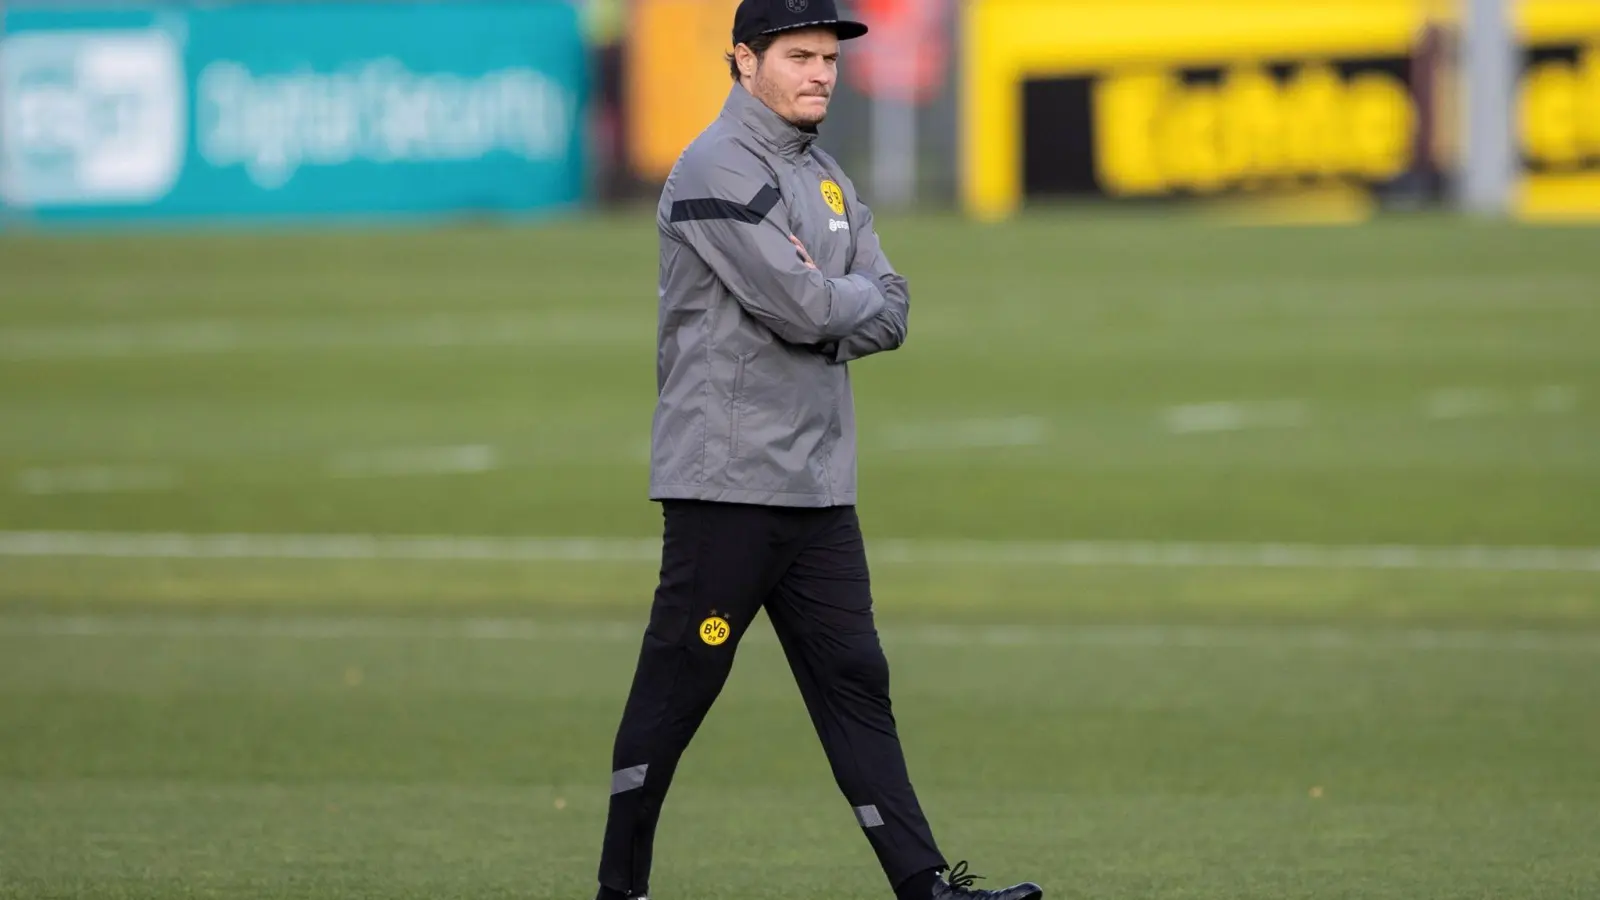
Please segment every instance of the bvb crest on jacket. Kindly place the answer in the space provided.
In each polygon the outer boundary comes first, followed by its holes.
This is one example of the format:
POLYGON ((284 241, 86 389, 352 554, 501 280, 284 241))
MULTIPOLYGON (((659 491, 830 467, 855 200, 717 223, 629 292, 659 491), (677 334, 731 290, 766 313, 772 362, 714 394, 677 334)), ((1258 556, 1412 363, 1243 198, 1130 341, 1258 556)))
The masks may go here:
POLYGON ((838 184, 831 180, 824 180, 821 185, 821 193, 829 208, 837 215, 843 215, 845 211, 845 205, 843 193, 838 184))

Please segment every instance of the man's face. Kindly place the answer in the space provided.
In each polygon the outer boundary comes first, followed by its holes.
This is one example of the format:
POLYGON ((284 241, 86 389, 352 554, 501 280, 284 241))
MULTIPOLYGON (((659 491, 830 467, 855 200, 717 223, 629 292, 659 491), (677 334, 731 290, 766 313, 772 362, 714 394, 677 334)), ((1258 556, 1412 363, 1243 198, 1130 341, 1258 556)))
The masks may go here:
POLYGON ((839 41, 832 30, 818 27, 779 34, 756 68, 753 77, 743 79, 748 90, 785 119, 797 126, 805 127, 819 124, 826 116, 831 94, 836 84, 839 41))

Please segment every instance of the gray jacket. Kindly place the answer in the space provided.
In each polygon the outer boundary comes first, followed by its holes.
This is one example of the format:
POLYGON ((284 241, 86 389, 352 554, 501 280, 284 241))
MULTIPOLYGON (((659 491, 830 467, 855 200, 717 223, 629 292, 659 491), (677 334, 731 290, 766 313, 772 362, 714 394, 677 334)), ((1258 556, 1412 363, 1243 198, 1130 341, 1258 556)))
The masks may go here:
POLYGON ((794 127, 735 83, 719 116, 681 155, 665 184, 657 215, 660 240, 658 347, 658 401, 652 427, 651 498, 703 500, 799 507, 853 505, 857 495, 856 428, 848 361, 899 347, 906 338, 909 301, 906 281, 894 271, 880 248, 871 214, 835 161, 815 146, 815 132, 794 127), (789 235, 801 240, 817 268, 806 267, 789 235))

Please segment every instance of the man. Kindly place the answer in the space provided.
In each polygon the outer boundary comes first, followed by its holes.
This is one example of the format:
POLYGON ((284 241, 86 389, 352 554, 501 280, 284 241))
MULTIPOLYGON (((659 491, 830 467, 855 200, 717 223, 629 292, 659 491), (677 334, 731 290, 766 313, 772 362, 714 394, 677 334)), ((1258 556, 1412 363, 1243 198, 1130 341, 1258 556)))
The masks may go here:
POLYGON ((658 209, 660 256, 657 406, 653 424, 651 498, 663 503, 664 537, 660 579, 615 743, 610 805, 599 872, 599 900, 646 896, 656 824, 679 759, 723 686, 742 636, 763 608, 778 636, 836 779, 899 900, 1037 900, 1043 891, 1031 882, 998 891, 974 891, 963 862, 949 872, 910 784, 888 695, 889 669, 875 629, 866 556, 856 511, 855 425, 847 362, 900 347, 907 334, 908 291, 881 249, 872 216, 834 160, 814 145, 834 88, 840 41, 863 36, 865 25, 839 19, 833 0, 744 0, 735 13, 730 73, 735 80, 720 116, 684 152, 667 180, 658 209))

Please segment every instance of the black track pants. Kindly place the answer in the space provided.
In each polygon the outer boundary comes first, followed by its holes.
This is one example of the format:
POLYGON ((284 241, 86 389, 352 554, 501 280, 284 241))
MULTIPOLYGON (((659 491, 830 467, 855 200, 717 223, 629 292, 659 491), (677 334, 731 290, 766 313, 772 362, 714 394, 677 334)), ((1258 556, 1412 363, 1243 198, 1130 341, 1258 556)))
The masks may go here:
POLYGON ((647 893, 656 825, 677 764, 727 679, 737 645, 763 607, 786 655, 834 775, 892 885, 920 871, 945 865, 910 783, 891 711, 887 662, 874 625, 866 557, 855 508, 797 509, 667 500, 660 580, 614 747, 610 804, 599 874, 601 885, 633 894, 647 893))

